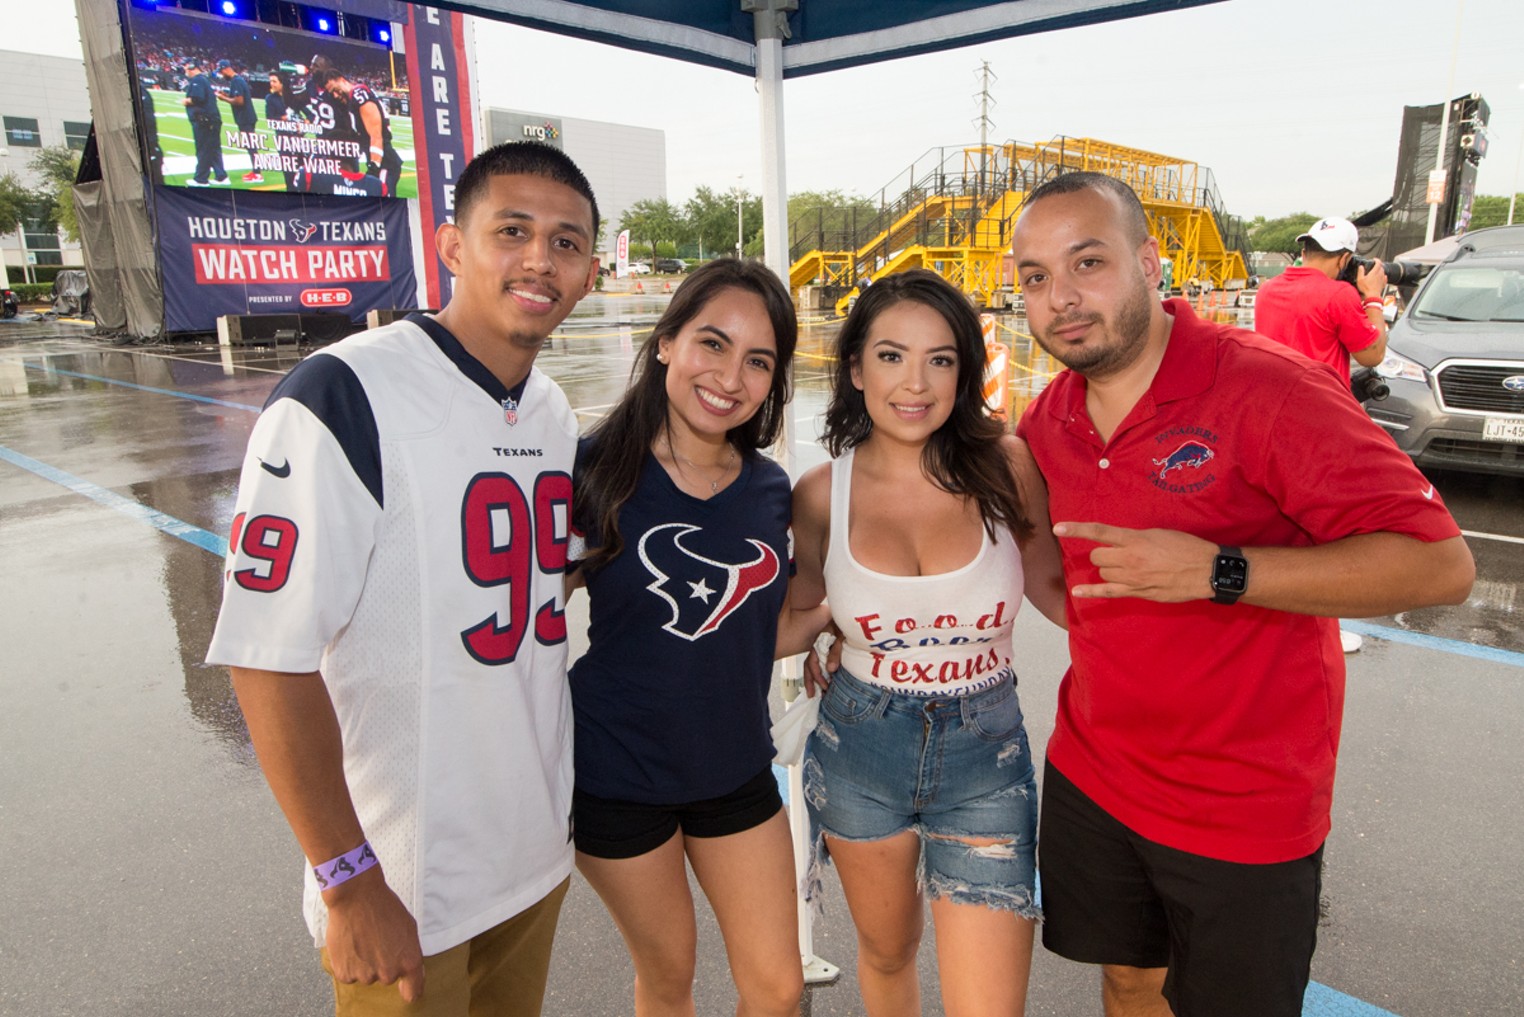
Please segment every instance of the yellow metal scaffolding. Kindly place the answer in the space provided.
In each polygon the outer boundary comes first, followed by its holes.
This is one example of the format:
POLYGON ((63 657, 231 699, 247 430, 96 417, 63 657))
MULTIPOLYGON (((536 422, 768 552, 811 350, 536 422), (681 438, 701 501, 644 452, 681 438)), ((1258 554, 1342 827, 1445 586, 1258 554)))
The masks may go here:
POLYGON ((790 284, 794 289, 811 284, 849 288, 835 306, 843 314, 863 283, 906 268, 923 267, 939 272, 981 305, 988 305, 1002 285, 1002 268, 1016 219, 1028 193, 1047 180, 1066 172, 1091 170, 1122 180, 1138 194, 1163 255, 1172 261, 1175 286, 1208 280, 1219 289, 1248 277, 1242 254, 1223 234, 1230 226, 1209 171, 1194 162, 1092 139, 1062 137, 1038 144, 1015 143, 932 150, 930 162, 921 158, 879 195, 875 214, 852 217, 852 226, 826 235, 797 228, 790 284))

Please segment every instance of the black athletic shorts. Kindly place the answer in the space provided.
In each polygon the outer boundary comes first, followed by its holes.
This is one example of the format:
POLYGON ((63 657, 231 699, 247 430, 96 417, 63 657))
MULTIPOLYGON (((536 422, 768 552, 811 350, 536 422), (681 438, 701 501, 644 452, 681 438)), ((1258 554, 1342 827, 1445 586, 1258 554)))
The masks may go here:
POLYGON ((1228 862, 1176 850, 1145 839, 1116 821, 1048 762, 1043 775, 1038 848, 1045 948, 1079 962, 1168 969, 1164 993, 1178 1017, 1300 1017, 1318 926, 1322 847, 1308 857, 1284 863, 1258 865, 1228 862))
POLYGON ((632 858, 647 853, 667 842, 680 828, 687 837, 712 838, 739 833, 762 824, 784 807, 771 765, 734 791, 720 797, 677 805, 655 805, 599 798, 575 789, 573 797, 573 831, 576 850, 595 857, 610 859, 632 858))

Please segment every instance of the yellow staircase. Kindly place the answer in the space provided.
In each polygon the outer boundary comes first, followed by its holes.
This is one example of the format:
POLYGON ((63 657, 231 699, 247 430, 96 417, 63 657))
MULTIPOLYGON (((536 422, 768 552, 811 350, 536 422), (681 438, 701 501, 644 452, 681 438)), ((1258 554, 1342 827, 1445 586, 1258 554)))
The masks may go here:
POLYGON ((1140 197, 1163 255, 1173 260, 1176 285, 1209 278, 1219 289, 1248 276, 1241 250, 1224 237, 1224 228, 1233 225, 1222 209, 1210 171, 1190 161, 1092 139, 1058 138, 1039 144, 1016 143, 931 150, 876 196, 877 211, 828 236, 807 226, 808 215, 791 226, 794 242, 790 284, 795 289, 811 283, 847 288, 835 307, 844 314, 864 283, 907 268, 924 267, 938 272, 983 306, 1002 285, 1015 282, 1001 277, 1014 225, 1028 192, 1060 173, 1087 170, 1123 179, 1140 197))
POLYGON ((814 283, 833 286, 846 285, 850 280, 851 256, 844 252, 825 252, 816 250, 810 252, 793 263, 790 272, 790 286, 792 291, 797 291, 800 287, 814 283))
POLYGON ((1223 217, 1210 170, 1186 160, 1087 138, 1062 138, 1038 147, 1054 156, 1061 154, 1064 167, 1104 173, 1122 180, 1137 193, 1148 216, 1153 233, 1160 241, 1161 254, 1173 260, 1175 282, 1181 286, 1188 280, 1209 279, 1220 289, 1233 280, 1246 280, 1248 275, 1242 252, 1229 246, 1221 230, 1223 217))

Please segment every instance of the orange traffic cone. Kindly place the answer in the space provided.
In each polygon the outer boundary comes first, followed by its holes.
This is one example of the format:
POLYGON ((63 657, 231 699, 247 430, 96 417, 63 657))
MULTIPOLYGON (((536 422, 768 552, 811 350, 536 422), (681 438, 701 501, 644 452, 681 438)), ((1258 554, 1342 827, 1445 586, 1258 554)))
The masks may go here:
POLYGON ((665 281, 663 288, 663 292, 668 293, 672 293, 672 285, 670 281, 665 281))
POLYGON ((644 293, 643 283, 641 281, 637 280, 634 285, 633 291, 631 292, 638 293, 644 293))

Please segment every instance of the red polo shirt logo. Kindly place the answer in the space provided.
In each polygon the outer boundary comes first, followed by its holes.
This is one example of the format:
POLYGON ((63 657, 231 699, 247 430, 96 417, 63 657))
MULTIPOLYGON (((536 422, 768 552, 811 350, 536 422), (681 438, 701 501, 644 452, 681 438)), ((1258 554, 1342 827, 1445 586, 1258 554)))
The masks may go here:
POLYGON ((1198 469, 1214 457, 1214 453, 1212 449, 1198 441, 1188 441, 1183 443, 1166 457, 1151 459, 1154 465, 1160 467, 1158 476, 1162 481, 1171 471, 1189 468, 1198 469))

